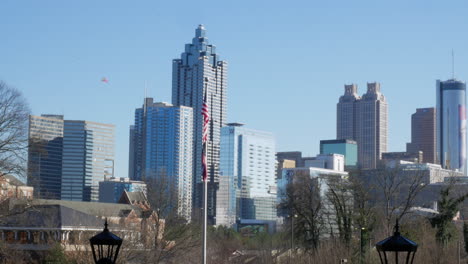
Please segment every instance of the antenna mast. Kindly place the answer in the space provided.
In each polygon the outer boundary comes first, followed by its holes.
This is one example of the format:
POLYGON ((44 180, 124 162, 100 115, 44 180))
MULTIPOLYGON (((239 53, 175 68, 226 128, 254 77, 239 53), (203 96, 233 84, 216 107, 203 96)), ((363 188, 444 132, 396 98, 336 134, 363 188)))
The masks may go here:
POLYGON ((452 79, 455 80, 455 73, 454 58, 454 51, 452 48, 452 79))

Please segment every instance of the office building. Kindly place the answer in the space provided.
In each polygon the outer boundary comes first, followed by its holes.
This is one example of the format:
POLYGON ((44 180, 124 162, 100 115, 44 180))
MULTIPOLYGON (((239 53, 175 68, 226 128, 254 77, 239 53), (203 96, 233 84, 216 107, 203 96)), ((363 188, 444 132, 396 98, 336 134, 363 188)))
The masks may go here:
POLYGON ((320 140, 320 154, 339 154, 344 155, 345 159, 345 166, 356 166, 358 161, 358 149, 356 141, 349 139, 340 139, 336 140, 320 140))
POLYGON ((436 85, 436 97, 437 101, 436 118, 437 158, 442 167, 447 169, 459 171, 466 175, 466 83, 453 79, 446 81, 437 80, 436 85))
POLYGON ((202 167, 201 163, 202 151, 202 131, 203 119, 201 113, 203 100, 206 94, 207 103, 209 110, 210 118, 207 147, 208 184, 208 217, 210 222, 214 222, 216 203, 216 189, 218 188, 219 174, 220 130, 226 124, 227 112, 227 62, 221 60, 214 45, 209 44, 204 25, 200 25, 195 31, 195 36, 190 44, 185 44, 185 50, 181 55, 180 59, 173 59, 172 103, 176 106, 185 106, 192 107, 194 112, 193 127, 193 160, 194 206, 201 209, 202 201, 202 167))
POLYGON ((375 168, 378 162, 381 158, 381 154, 387 151, 388 125, 388 118, 387 103, 385 98, 381 92, 380 83, 367 83, 367 91, 360 99, 357 95, 357 85, 345 85, 345 94, 341 96, 337 106, 337 139, 350 139, 356 141, 358 146, 358 163, 363 169, 375 168))
MULTIPOLYGON (((231 123, 221 129, 221 164, 220 169, 221 177, 231 177, 230 183, 236 183, 229 192, 235 194, 238 189, 238 202, 237 215, 239 219, 276 220, 276 211, 275 207, 276 197, 275 142, 272 133, 245 128, 242 124, 236 123, 231 123)), ((224 204, 219 200, 218 207, 224 204)), ((222 194, 220 191, 218 197, 222 194)))
POLYGON ((128 178, 115 178, 113 177, 100 182, 99 183, 99 202, 104 203, 117 203, 121 197, 124 191, 131 192, 142 192, 146 195, 147 190, 146 183, 139 181, 133 181, 128 178))
POLYGON ((153 98, 145 98, 143 106, 135 110, 135 123, 130 128, 130 140, 129 167, 134 169, 130 173, 129 178, 133 180, 150 182, 151 181, 158 185, 162 192, 169 188, 168 195, 171 195, 171 208, 177 208, 177 213, 188 220, 191 219, 192 206, 193 156, 193 113, 192 108, 184 106, 174 106, 170 104, 161 102, 153 102, 153 98))
POLYGON ((436 112, 435 108, 431 107, 432 108, 418 108, 415 113, 411 117, 411 143, 407 143, 407 152, 412 153, 416 153, 419 151, 423 151, 423 163, 437 163, 436 160, 436 112))
POLYGON ((276 155, 277 161, 280 162, 284 160, 291 160, 295 162, 295 167, 304 167, 304 162, 302 156, 302 152, 298 151, 289 151, 285 152, 277 152, 276 155))
POLYGON ((62 171, 63 132, 64 121, 63 116, 57 115, 43 115, 39 116, 29 115, 29 137, 28 160, 28 185, 34 186, 34 193, 37 198, 60 199, 61 195, 62 171))
POLYGON ((114 134, 115 126, 110 124, 106 124, 88 121, 74 120, 64 120, 64 126, 62 170, 61 199, 73 201, 90 201, 97 202, 99 199, 99 182, 104 180, 113 176, 114 162, 114 134))
POLYGON ((345 94, 339 98, 339 102, 337 105, 337 139, 346 139, 355 140, 357 131, 356 130, 356 107, 355 103, 360 100, 360 98, 357 93, 357 88, 358 88, 356 84, 352 84, 350 85, 345 85, 345 94))
POLYGON ((29 133, 30 145, 28 151, 28 184, 34 187, 36 197, 40 198, 82 201, 98 201, 99 197, 98 191, 99 181, 103 181, 105 178, 113 176, 114 154, 114 125, 86 121, 64 120, 63 116, 57 115, 43 115, 41 116, 30 116, 29 133))

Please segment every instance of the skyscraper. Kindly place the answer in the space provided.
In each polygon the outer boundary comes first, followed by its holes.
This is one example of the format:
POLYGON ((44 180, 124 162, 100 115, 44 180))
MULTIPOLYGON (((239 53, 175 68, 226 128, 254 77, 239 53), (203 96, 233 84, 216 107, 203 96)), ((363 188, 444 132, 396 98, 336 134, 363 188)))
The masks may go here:
POLYGON ((28 168, 28 183, 38 189, 36 192, 38 197, 80 201, 98 201, 99 196, 98 192, 99 182, 113 175, 114 151, 114 125, 85 121, 65 120, 59 115, 43 115, 39 116, 30 116, 29 137, 30 142, 28 168))
POLYGON ((423 151, 423 163, 436 163, 436 113, 435 108, 431 107, 432 108, 418 108, 415 113, 411 117, 411 143, 407 143, 407 153, 416 153, 419 151, 423 151))
POLYGON ((208 214, 209 220, 214 221, 216 203, 215 199, 219 173, 220 129, 226 124, 227 106, 227 62, 221 61, 219 56, 216 52, 216 48, 208 42, 206 35, 206 31, 203 25, 199 25, 195 32, 195 36, 190 44, 185 44, 185 52, 181 53, 181 58, 173 60, 172 104, 176 106, 188 106, 193 108, 194 115, 193 124, 193 133, 194 137, 193 144, 193 159, 194 207, 201 208, 202 202, 202 167, 201 163, 202 151, 202 127, 203 121, 201 113, 203 100, 206 90, 207 102, 211 118, 207 144, 208 148, 207 155, 208 179, 208 214))
MULTIPOLYGON (((237 216, 241 219, 245 219, 266 220, 271 221, 276 219, 276 211, 275 207, 276 197, 276 178, 275 141, 272 133, 245 128, 240 123, 231 123, 221 129, 221 177, 227 177, 227 182, 236 183, 229 191, 229 193, 237 193, 234 189, 238 190, 238 201, 237 216)), ((219 211, 233 212, 233 209, 227 210, 222 207, 219 211)), ((231 203, 225 203, 232 207, 232 196, 229 195, 231 203)), ((219 201, 218 208, 225 204, 219 201)))
POLYGON ((351 139, 356 141, 358 145, 358 163, 363 168, 376 168, 378 162, 381 158, 381 154, 387 151, 388 125, 388 115, 386 99, 380 91, 380 83, 367 83, 367 91, 360 99, 357 95, 357 86, 353 85, 345 85, 345 95, 341 97, 337 107, 337 139, 351 139))
POLYGON ((356 140, 356 106, 355 104, 360 98, 357 93, 357 84, 352 84, 350 85, 345 85, 345 94, 339 98, 339 102, 337 105, 337 139, 345 139, 356 140))
POLYGON ((39 198, 60 199, 61 195, 62 169, 63 129, 64 123, 63 116, 57 115, 45 115, 37 116, 29 115, 29 139, 28 162, 28 184, 34 187, 35 197, 39 198))
POLYGON ((99 182, 104 180, 113 176, 114 158, 114 134, 115 126, 110 124, 106 124, 88 121, 74 120, 64 120, 64 127, 62 173, 61 200, 84 201, 99 201, 99 182))
POLYGON ((163 192, 169 189, 167 193, 171 197, 166 197, 170 202, 169 208, 177 208, 177 213, 188 220, 191 219, 192 204, 193 142, 193 113, 192 108, 184 106, 173 106, 167 103, 154 103, 152 98, 145 98, 143 106, 135 110, 135 123, 130 128, 130 143, 129 164, 131 169, 129 177, 133 180, 147 180, 154 179, 160 190, 155 190, 163 192))
POLYGON ((467 171, 466 164, 466 83, 453 79, 445 81, 436 80, 436 93, 437 107, 436 112, 437 154, 437 158, 443 168, 460 171, 466 175, 467 171))

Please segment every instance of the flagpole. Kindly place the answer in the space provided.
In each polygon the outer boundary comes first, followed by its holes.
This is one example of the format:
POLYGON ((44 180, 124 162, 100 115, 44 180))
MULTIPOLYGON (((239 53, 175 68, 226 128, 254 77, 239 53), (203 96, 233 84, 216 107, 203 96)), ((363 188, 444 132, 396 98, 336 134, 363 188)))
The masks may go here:
MULTIPOLYGON (((206 257, 207 241, 207 183, 208 179, 207 179, 203 181, 203 198, 204 202, 203 209, 203 240, 202 259, 202 263, 205 264, 206 264, 206 260, 207 256, 206 257)), ((206 149, 206 144, 205 146, 205 151, 206 149)))
POLYGON ((207 98, 208 86, 209 78, 205 77, 204 82, 205 80, 205 88, 203 101, 203 106, 202 115, 204 115, 203 128, 202 145, 203 143, 203 151, 202 155, 204 155, 202 159, 204 159, 204 171, 202 176, 203 182, 203 235, 202 256, 202 264, 206 264, 207 258, 206 252, 207 250, 207 206, 207 193, 208 171, 206 155, 207 155, 207 131, 207 123, 205 122, 205 115, 203 114, 208 114, 207 104, 207 98), (203 111, 206 110, 206 113, 203 111))

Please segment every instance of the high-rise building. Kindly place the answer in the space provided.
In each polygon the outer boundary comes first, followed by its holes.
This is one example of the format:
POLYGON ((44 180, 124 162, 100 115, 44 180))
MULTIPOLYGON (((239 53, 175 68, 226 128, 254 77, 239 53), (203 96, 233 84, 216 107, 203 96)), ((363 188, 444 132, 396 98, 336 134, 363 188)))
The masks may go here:
POLYGON ((98 201, 99 197, 98 190, 100 181, 113 176, 114 154, 114 125, 85 121, 65 120, 59 115, 44 115, 40 116, 30 116, 29 139, 28 183, 35 187, 37 198, 49 198, 80 201, 98 201))
POLYGON ((339 101, 337 105, 337 139, 346 139, 355 140, 356 136, 356 108, 355 104, 360 98, 357 93, 357 84, 352 84, 350 85, 345 85, 345 94, 339 98, 339 101))
POLYGON ((436 112, 437 154, 437 158, 442 167, 447 169, 460 171, 466 175, 467 171, 466 164, 466 83, 453 79, 445 81, 436 80, 436 91, 437 107, 436 112))
POLYGON ((64 122, 63 116, 57 115, 46 115, 36 116, 30 115, 29 120, 29 139, 28 162, 28 184, 34 187, 35 196, 38 198, 60 199, 61 195, 62 169, 63 131, 64 122))
POLYGON ((191 219, 192 206, 193 140, 193 113, 192 108, 184 106, 174 106, 170 104, 159 102, 155 103, 152 98, 145 98, 143 106, 135 110, 135 123, 130 128, 130 145, 129 162, 130 168, 133 168, 129 175, 132 180, 143 181, 147 181, 154 179, 163 192, 166 185, 171 191, 167 192, 175 199, 171 200, 170 208, 177 208, 177 213, 188 220, 191 219), (174 189, 174 197, 172 195, 174 189))
POLYGON ((432 108, 418 108, 415 113, 411 117, 411 143, 407 143, 407 153, 416 153, 422 150, 423 154, 423 163, 436 163, 436 113, 435 108, 431 107, 432 108))
POLYGON ((278 162, 282 162, 284 160, 291 160, 295 162, 295 167, 304 167, 304 161, 302 156, 302 152, 298 151, 288 151, 286 152, 278 152, 276 153, 276 157, 278 162))
POLYGON ((77 120, 64 120, 64 127, 62 171, 61 200, 84 201, 92 201, 97 202, 99 199, 99 182, 104 180, 113 176, 114 160, 114 134, 115 126, 110 124, 106 124, 94 122, 77 120))
POLYGON ((214 222, 216 203, 215 199, 219 173, 220 131, 226 122, 227 110, 227 61, 221 61, 214 45, 209 44, 204 25, 200 25, 195 31, 195 36, 190 44, 185 44, 185 50, 181 55, 181 59, 173 59, 172 103, 176 106, 188 106, 193 108, 194 115, 193 124, 194 135, 193 146, 193 159, 194 207, 201 208, 202 202, 202 167, 201 163, 202 151, 202 131, 203 119, 201 113, 202 105, 205 95, 209 109, 210 119, 207 147, 208 187, 208 217, 210 222, 214 222))
POLYGON ((357 85, 345 85, 345 95, 341 97, 337 107, 337 135, 338 139, 351 139, 356 141, 358 145, 358 163, 363 168, 375 168, 378 162, 381 158, 381 154, 387 151, 388 123, 388 115, 386 99, 380 91, 380 83, 367 83, 367 92, 360 98, 356 96, 357 89, 357 85))
POLYGON ((349 139, 340 139, 336 140, 320 140, 320 154, 340 154, 344 155, 345 159, 345 166, 356 166, 358 159, 357 154, 358 156, 358 149, 356 141, 349 139))
MULTIPOLYGON (((240 123, 231 123, 221 129, 221 162, 220 171, 221 177, 229 177, 233 179, 227 181, 238 184, 230 189, 230 193, 236 193, 235 189, 238 189, 238 199, 237 217, 241 219, 272 220, 276 220, 276 211, 275 207, 276 197, 275 143, 272 133, 245 128, 240 123)), ((224 202, 219 201, 218 205, 221 206, 224 202)), ((219 209, 217 211, 227 211, 219 209)))

